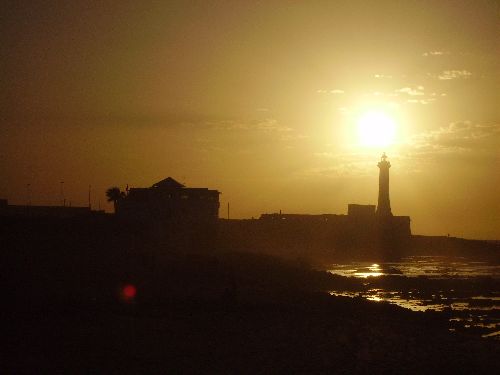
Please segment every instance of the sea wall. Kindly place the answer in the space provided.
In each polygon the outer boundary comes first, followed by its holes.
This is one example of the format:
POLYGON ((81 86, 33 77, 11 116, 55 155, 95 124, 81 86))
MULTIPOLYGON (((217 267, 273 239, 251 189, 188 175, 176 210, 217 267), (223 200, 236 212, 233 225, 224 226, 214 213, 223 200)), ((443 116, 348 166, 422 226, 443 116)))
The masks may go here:
POLYGON ((265 215, 257 220, 219 220, 218 237, 218 248, 230 250, 264 252, 294 258, 300 257, 309 258, 329 258, 334 255, 338 257, 370 257, 375 254, 388 255, 408 242, 411 237, 410 218, 404 216, 384 217, 370 216, 372 217, 341 215, 265 215))

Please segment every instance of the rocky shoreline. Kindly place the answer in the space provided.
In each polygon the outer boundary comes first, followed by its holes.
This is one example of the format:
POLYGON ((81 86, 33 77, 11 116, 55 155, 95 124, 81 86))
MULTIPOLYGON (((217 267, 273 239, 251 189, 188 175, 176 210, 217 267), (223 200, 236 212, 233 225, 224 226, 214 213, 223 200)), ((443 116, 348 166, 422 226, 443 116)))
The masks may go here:
MULTIPOLYGON (((434 373, 451 372, 457 373, 488 372, 500 365, 500 348, 498 340, 484 339, 465 332, 449 332, 447 314, 433 312, 417 313, 390 304, 368 301, 362 298, 334 297, 325 292, 330 288, 351 285, 353 290, 355 281, 266 256, 247 254, 224 254, 217 256, 187 255, 166 257, 156 263, 155 267, 139 272, 137 265, 115 279, 109 274, 100 281, 108 283, 125 278, 137 288, 137 295, 130 299, 119 298, 120 289, 106 289, 104 283, 87 292, 57 293, 47 289, 46 298, 28 298, 17 290, 9 295, 5 333, 7 344, 2 369, 4 373, 56 372, 61 373, 328 373, 434 373)), ((76 285, 66 273, 66 291, 76 285)), ((400 278, 399 283, 416 282, 400 278)), ((60 281, 51 284, 64 289, 60 281)))

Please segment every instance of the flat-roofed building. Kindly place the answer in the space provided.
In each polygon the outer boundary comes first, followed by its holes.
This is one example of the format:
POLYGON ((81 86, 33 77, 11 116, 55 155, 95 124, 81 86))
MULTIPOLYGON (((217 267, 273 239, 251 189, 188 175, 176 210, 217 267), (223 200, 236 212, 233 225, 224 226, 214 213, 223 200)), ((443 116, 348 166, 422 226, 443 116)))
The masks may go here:
POLYGON ((375 215, 375 210, 376 206, 374 205, 368 205, 352 204, 348 204, 348 215, 351 216, 371 216, 375 215))
POLYGON ((148 188, 130 188, 124 197, 118 200, 117 205, 117 216, 133 219, 149 221, 153 220, 157 221, 190 222, 208 222, 218 220, 219 202, 219 191, 206 188, 187 188, 184 185, 169 177, 154 184, 148 188))
POLYGON ((158 241, 165 244, 165 248, 171 251, 206 251, 214 248, 217 233, 219 204, 219 191, 206 188, 189 188, 169 177, 146 188, 130 188, 116 203, 116 217, 126 225, 131 225, 135 228, 143 228, 150 238, 154 238, 158 241))
POLYGON ((0 217, 21 218, 70 218, 88 216, 95 212, 88 207, 62 206, 49 206, 27 205, 9 205, 7 199, 0 199, 0 217))

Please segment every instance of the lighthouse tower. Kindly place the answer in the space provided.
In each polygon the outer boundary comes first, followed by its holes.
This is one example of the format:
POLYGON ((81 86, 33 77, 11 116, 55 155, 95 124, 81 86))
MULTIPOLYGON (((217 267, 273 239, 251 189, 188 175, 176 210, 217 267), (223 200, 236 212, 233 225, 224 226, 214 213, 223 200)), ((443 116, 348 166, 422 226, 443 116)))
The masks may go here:
POLYGON ((389 169, 391 166, 390 162, 386 160, 388 158, 384 152, 378 165, 379 169, 379 184, 378 205, 376 210, 376 214, 382 216, 392 216, 390 204, 389 193, 389 169))

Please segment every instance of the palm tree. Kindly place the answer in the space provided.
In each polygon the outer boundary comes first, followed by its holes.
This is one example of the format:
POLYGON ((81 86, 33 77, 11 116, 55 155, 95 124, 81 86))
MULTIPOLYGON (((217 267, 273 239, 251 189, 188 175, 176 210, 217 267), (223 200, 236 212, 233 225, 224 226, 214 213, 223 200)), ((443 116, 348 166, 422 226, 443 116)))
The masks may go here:
POLYGON ((122 197, 123 199, 124 194, 119 188, 115 186, 116 187, 110 187, 110 188, 106 190, 106 195, 108 203, 109 202, 113 202, 114 206, 114 211, 116 214, 117 208, 117 203, 122 197))

